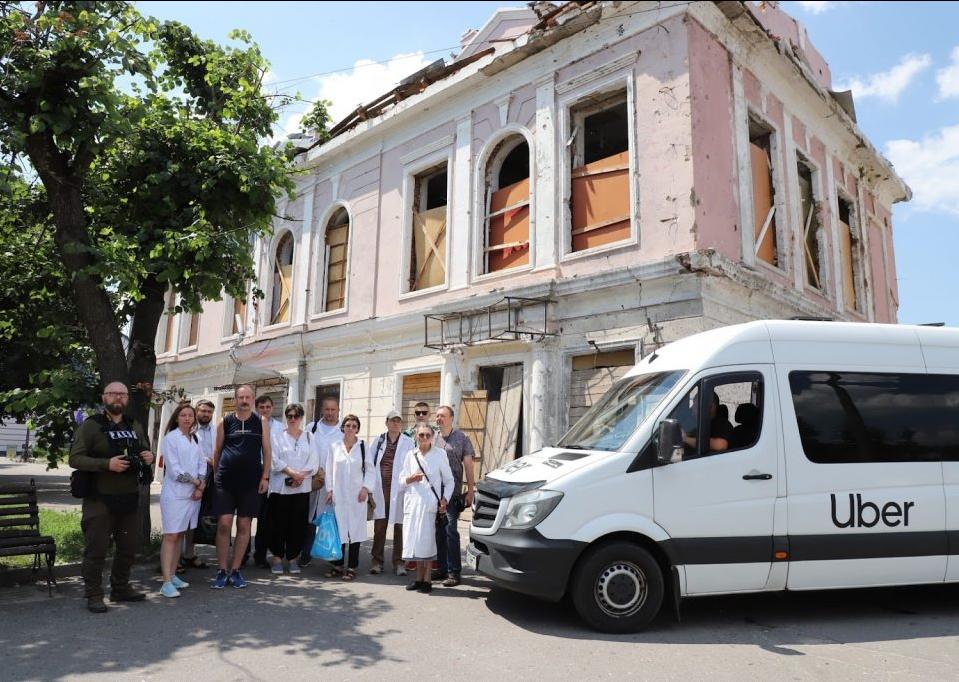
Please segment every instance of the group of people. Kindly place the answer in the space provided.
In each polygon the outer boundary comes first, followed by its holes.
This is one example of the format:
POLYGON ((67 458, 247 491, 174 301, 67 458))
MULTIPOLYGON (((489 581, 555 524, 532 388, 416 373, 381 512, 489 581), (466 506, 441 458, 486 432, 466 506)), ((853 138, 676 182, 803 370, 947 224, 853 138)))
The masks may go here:
MULTIPOLYGON (((253 563, 277 574, 297 574, 310 563, 317 519, 331 504, 342 544, 342 559, 331 562, 324 576, 349 581, 356 579, 361 543, 368 540, 368 520, 373 520, 371 575, 385 571, 385 543, 389 528, 393 529, 391 568, 398 576, 415 566, 415 574, 406 589, 429 593, 435 580, 454 588, 462 580, 458 517, 472 502, 475 487, 472 444, 463 432, 453 428, 454 408, 439 405, 432 425, 429 405, 421 401, 414 408, 416 423, 406 431, 399 411, 387 413, 384 432, 368 443, 359 437, 361 422, 355 414, 340 419, 338 399, 329 396, 322 401, 319 419, 306 425, 303 407, 295 403, 285 406, 283 423, 272 417, 273 401, 266 395, 255 400, 252 386, 242 385, 235 388, 235 411, 213 425, 214 406, 208 401, 178 404, 167 424, 160 449, 164 470, 160 503, 163 531, 161 550, 162 597, 176 598, 189 584, 176 573, 180 567, 206 567, 196 556, 192 535, 202 512, 216 517, 217 570, 209 586, 215 589, 247 587, 241 571, 248 559, 253 518, 257 518, 257 531, 253 546, 253 563)), ((103 601, 102 570, 111 533, 117 545, 111 576, 111 600, 140 601, 146 596, 130 587, 129 575, 136 544, 136 505, 128 505, 140 488, 129 472, 129 452, 149 467, 154 458, 141 428, 124 415, 129 396, 126 386, 115 381, 104 388, 104 417, 82 423, 70 454, 70 465, 78 470, 96 472, 96 492, 83 500, 83 529, 86 541, 83 569, 87 607, 97 613, 108 610, 103 601), (126 495, 128 504, 121 507, 114 498, 126 495)))

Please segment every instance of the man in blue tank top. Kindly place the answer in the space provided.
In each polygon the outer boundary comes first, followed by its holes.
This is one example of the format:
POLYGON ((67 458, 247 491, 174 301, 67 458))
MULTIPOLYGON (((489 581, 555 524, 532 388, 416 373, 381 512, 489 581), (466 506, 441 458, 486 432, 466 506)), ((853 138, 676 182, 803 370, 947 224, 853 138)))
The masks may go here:
POLYGON ((272 457, 269 419, 253 412, 254 392, 252 386, 243 384, 235 389, 236 412, 223 418, 218 425, 213 456, 214 460, 215 484, 213 510, 218 519, 216 543, 218 563, 218 571, 211 584, 212 589, 222 589, 230 582, 234 588, 245 588, 246 583, 239 571, 244 554, 250 540, 252 519, 257 516, 262 494, 267 491, 272 457), (237 531, 232 560, 228 575, 229 546, 234 514, 236 518, 237 531))

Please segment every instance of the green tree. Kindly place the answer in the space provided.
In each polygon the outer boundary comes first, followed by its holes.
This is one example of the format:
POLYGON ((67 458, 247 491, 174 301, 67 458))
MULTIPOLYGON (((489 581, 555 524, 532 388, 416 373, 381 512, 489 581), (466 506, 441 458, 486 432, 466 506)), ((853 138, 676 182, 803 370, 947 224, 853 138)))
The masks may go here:
POLYGON ((332 119, 329 109, 332 105, 332 102, 328 100, 317 100, 313 105, 309 112, 305 115, 301 121, 301 127, 306 130, 313 130, 319 143, 324 143, 330 139, 329 129, 332 123, 332 119))
POLYGON ((242 300, 253 273, 251 239, 270 231, 277 195, 292 192, 288 156, 263 144, 276 120, 275 103, 260 88, 268 64, 245 32, 230 34, 239 46, 223 46, 201 39, 182 24, 145 18, 126 2, 0 2, 0 152, 22 176, 39 178, 57 258, 101 380, 122 380, 131 387, 131 413, 145 424, 155 373, 154 342, 165 304, 165 292, 172 287, 180 299, 176 310, 199 310, 202 300, 219 298, 223 291, 242 300), (129 338, 125 345, 120 330, 128 322, 129 338))

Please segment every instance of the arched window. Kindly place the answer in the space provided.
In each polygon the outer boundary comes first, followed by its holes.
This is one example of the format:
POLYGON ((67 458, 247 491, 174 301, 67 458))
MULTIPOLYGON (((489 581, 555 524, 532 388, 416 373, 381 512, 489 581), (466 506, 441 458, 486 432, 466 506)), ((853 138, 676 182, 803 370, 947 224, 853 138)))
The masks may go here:
POLYGON ((508 138, 498 145, 491 155, 486 169, 486 215, 484 223, 485 247, 485 273, 529 265, 530 191, 529 145, 524 137, 517 135, 508 138))
POLYGON ((327 223, 325 234, 325 244, 322 273, 324 272, 322 294, 322 312, 339 310, 345 307, 346 287, 348 272, 348 254, 350 222, 348 211, 344 208, 338 208, 327 223))
POLYGON ((272 298, 270 318, 270 325, 290 322, 291 310, 292 276, 293 269, 294 241, 291 232, 286 232, 279 241, 274 255, 273 266, 272 298))

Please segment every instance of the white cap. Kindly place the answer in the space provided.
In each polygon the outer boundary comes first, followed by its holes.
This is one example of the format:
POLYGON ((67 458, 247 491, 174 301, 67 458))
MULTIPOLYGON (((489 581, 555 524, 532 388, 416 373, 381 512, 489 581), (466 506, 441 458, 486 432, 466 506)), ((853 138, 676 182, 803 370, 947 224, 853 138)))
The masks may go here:
POLYGON ((389 421, 395 418, 399 418, 402 419, 402 415, 397 411, 395 410, 391 410, 386 416, 386 421, 389 421))

